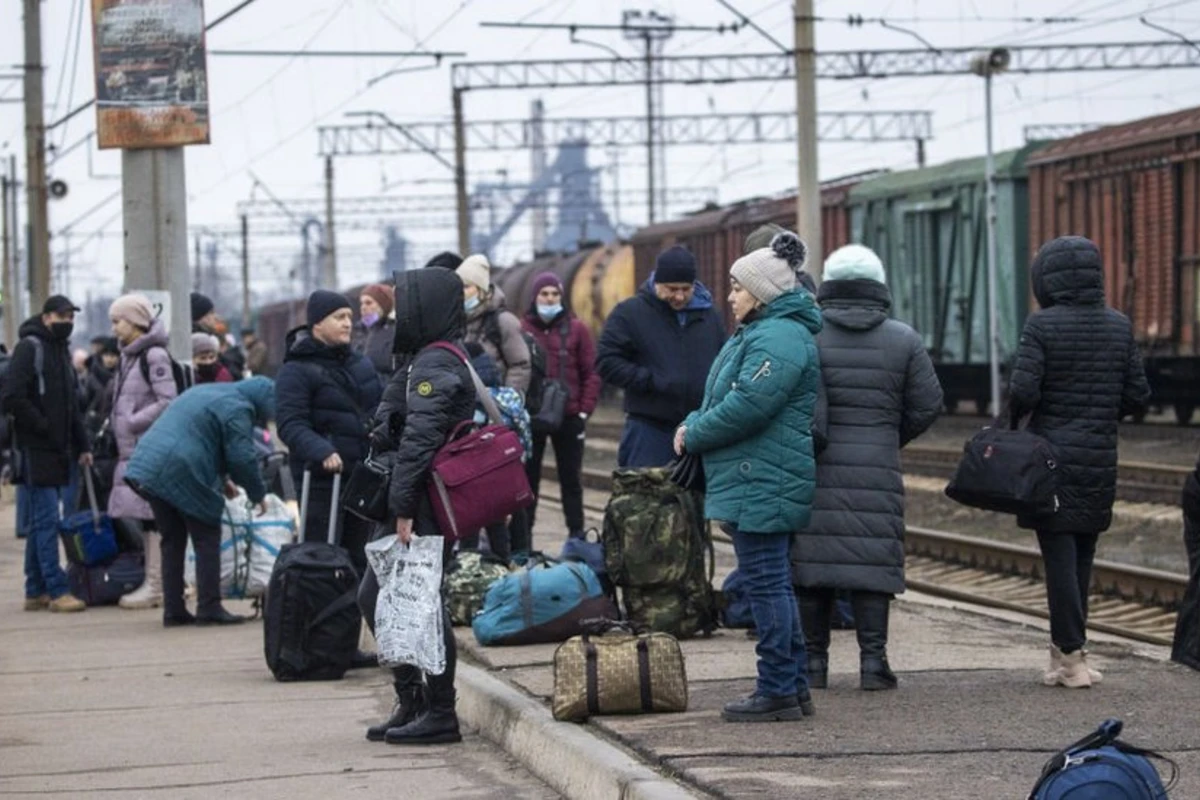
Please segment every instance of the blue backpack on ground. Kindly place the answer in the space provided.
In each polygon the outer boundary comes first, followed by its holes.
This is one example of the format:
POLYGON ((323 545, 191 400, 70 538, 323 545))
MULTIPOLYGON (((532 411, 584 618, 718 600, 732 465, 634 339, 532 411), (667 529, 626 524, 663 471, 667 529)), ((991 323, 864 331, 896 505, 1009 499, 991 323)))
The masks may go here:
POLYGON ((754 628, 754 623, 749 599, 748 584, 743 574, 735 568, 724 580, 722 586, 722 593, 725 605, 721 613, 723 626, 730 629, 739 628, 754 628))
POLYGON ((1055 755, 1046 765, 1028 800, 1167 800, 1169 787, 1174 784, 1177 771, 1175 763, 1157 753, 1132 746, 1118 740, 1123 725, 1120 720, 1108 719, 1094 732, 1055 755), (1166 787, 1151 761, 1152 757, 1170 765, 1172 776, 1166 787))
POLYGON ((100 513, 90 468, 83 470, 90 509, 72 514, 60 522, 60 534, 70 563, 89 567, 105 564, 118 554, 118 545, 112 519, 106 514, 100 513))
POLYGON ((472 628, 477 641, 483 645, 517 645, 561 642, 586 630, 582 623, 586 620, 619 618, 617 609, 604 593, 598 578, 592 569, 585 564, 572 562, 543 566, 528 566, 498 580, 487 591, 482 610, 472 619, 472 628))

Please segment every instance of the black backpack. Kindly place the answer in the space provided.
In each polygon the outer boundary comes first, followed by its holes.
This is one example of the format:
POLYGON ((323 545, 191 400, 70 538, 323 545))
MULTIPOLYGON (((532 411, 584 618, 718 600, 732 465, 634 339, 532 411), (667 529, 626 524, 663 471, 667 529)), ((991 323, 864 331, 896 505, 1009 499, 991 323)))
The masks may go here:
MULTIPOLYGON (((175 383, 177 395, 181 394, 192 385, 193 381, 190 369, 176 361, 167 350, 172 373, 175 383)), ((152 347, 139 353, 139 369, 144 380, 149 386, 151 383, 149 371, 148 354, 152 347)))
MULTIPOLYGON (((525 399, 525 408, 532 417, 540 411, 547 377, 547 362, 546 353, 533 335, 521 328, 520 333, 530 352, 531 376, 525 399)), ((498 311, 491 311, 485 316, 484 327, 484 336, 495 348, 498 352, 503 353, 501 333, 498 318, 498 311)))

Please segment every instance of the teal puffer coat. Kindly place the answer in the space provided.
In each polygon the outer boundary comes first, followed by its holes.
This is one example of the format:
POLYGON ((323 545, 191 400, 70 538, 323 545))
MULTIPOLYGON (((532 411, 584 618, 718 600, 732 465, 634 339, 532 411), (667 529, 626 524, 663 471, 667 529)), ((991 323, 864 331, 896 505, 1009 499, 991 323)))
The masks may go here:
POLYGON ((250 500, 258 503, 267 494, 252 436, 254 424, 263 425, 275 414, 274 388, 272 380, 257 376, 240 382, 207 384, 190 388, 173 401, 138 442, 126 472, 126 480, 137 485, 141 491, 167 502, 186 516, 212 526, 220 526, 225 506, 222 490, 225 476, 245 489, 250 500))
POLYGON ((702 408, 686 418, 685 450, 702 456, 707 484, 706 517, 735 524, 746 533, 791 533, 808 524, 815 485, 815 460, 811 430, 820 382, 820 361, 814 337, 822 328, 822 316, 812 296, 801 288, 785 294, 764 307, 725 344, 709 373, 702 408))

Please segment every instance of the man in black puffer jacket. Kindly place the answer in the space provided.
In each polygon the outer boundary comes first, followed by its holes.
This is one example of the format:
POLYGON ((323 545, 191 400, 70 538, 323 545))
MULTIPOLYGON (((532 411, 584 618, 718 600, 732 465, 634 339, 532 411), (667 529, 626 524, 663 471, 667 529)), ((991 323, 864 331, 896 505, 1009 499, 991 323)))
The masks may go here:
MULTIPOLYGON (((319 290, 310 296, 307 308, 308 326, 290 332, 287 338, 287 355, 275 382, 278 434, 289 451, 292 470, 298 486, 306 468, 312 471, 310 495, 305 515, 305 540, 326 541, 332 497, 332 474, 347 474, 368 455, 370 418, 379 403, 383 389, 371 361, 351 350, 352 307, 342 294, 319 290)), ((370 535, 370 523, 349 514, 341 514, 341 541, 362 575, 368 569, 364 549, 370 535)))
POLYGON ((1033 262, 1031 282, 1041 310, 1031 315, 1025 324, 1010 384, 1012 418, 1030 415, 1029 430, 1045 438, 1052 445, 1057 463, 1059 510, 1049 517, 1018 517, 1019 526, 1036 530, 1044 560, 1051 625, 1051 666, 1044 676, 1045 684, 1086 688, 1101 677, 1087 666, 1084 651, 1088 588, 1098 535, 1110 526, 1117 474, 1117 432, 1119 419, 1145 408, 1150 392, 1129 318, 1105 305, 1102 260, 1096 245, 1085 237, 1061 237, 1042 246, 1033 262))
MULTIPOLYGON (((446 268, 396 272, 395 308, 397 321, 394 349, 398 365, 377 412, 372 444, 378 452, 387 452, 393 464, 389 488, 389 514, 395 525, 380 529, 383 535, 396 535, 403 544, 417 536, 441 536, 428 495, 432 459, 458 424, 473 419, 477 393, 465 362, 444 349, 428 346, 442 340, 464 349, 465 316, 462 279, 446 268)), ((456 647, 452 625, 443 603, 446 667, 442 675, 424 675, 427 692, 422 686, 422 672, 411 665, 392 669, 397 701, 390 719, 368 729, 367 739, 395 744, 431 744, 461 741, 455 707, 456 647)), ((373 630, 379 588, 373 572, 368 571, 359 589, 359 607, 373 630)), ((450 541, 446 539, 445 564, 449 564, 450 541)))

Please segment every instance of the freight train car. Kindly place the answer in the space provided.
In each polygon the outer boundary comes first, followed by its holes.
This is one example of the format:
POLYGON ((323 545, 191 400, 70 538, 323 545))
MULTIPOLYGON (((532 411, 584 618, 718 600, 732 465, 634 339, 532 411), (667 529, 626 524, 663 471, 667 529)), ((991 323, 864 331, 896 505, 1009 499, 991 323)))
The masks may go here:
MULTIPOLYGON (((981 414, 987 411, 990 394, 988 331, 985 158, 973 158, 887 175, 860 183, 850 190, 847 202, 852 240, 876 250, 885 266, 893 299, 892 315, 912 325, 921 334, 936 368, 950 409, 960 400, 973 401, 981 414)), ((1029 308, 1028 271, 1029 258, 1027 157, 1037 144, 995 155, 997 207, 997 256, 996 275, 1000 360, 1006 366, 1015 354, 1020 331, 1029 308)))
POLYGON ((1029 158, 1031 248, 1057 236, 1077 233, 1097 241, 1104 259, 1107 302, 1129 316, 1143 354, 1156 406, 1172 407, 1181 425, 1190 421, 1200 397, 1200 332, 1197 328, 1198 285, 1200 268, 1200 107, 1102 129, 1050 144, 1029 158))
MULTIPOLYGON (((699 278, 711 291, 723 310, 729 290, 728 269, 743 253, 745 239, 753 230, 766 223, 775 223, 794 230, 796 217, 796 196, 782 198, 750 200, 727 207, 701 212, 680 220, 653 225, 639 230, 632 239, 637 286, 647 280, 653 271, 656 257, 663 250, 677 243, 688 247, 697 257, 699 278)), ((850 242, 850 222, 845 200, 854 185, 881 172, 873 172, 844 177, 822 184, 822 232, 824 247, 830 250, 850 242)), ((726 310, 727 323, 733 321, 726 310)))

